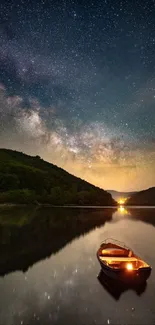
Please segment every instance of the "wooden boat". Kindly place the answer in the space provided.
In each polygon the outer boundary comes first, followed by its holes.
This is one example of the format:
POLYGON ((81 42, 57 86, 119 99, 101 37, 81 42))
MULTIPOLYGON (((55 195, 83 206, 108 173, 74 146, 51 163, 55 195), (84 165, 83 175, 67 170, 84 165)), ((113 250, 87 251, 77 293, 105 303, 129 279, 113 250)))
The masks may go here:
POLYGON ((149 278, 152 269, 151 266, 141 259, 139 256, 135 255, 133 251, 122 243, 116 240, 110 238, 102 242, 100 247, 97 252, 97 257, 101 266, 103 272, 108 276, 115 279, 125 282, 145 282, 149 278))

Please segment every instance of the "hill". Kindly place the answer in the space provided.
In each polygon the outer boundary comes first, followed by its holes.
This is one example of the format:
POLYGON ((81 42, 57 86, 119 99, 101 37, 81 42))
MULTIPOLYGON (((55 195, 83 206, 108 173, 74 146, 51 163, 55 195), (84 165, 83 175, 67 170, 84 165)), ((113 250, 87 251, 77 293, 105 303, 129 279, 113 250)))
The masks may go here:
POLYGON ((155 204, 155 187, 153 187, 148 189, 147 189, 136 193, 129 198, 126 203, 126 205, 130 205, 147 206, 154 206, 155 204))
POLYGON ((6 202, 13 203, 46 203, 54 205, 104 205, 116 205, 116 202, 112 198, 111 194, 85 181, 70 174, 64 170, 52 164, 45 161, 38 156, 32 157, 21 152, 5 149, 0 149, 0 203, 6 202))
POLYGON ((125 198, 126 199, 130 197, 137 192, 121 192, 113 190, 107 190, 107 192, 111 194, 114 200, 118 201, 120 198, 125 198))

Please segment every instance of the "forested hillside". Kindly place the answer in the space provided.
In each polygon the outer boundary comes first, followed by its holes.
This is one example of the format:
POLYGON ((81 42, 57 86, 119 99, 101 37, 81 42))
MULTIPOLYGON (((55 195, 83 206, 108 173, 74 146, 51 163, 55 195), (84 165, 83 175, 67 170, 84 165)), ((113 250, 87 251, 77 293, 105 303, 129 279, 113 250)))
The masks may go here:
POLYGON ((150 206, 154 206, 155 204, 155 187, 153 187, 148 189, 147 189, 136 193, 129 198, 126 203, 128 205, 137 205, 150 206))
POLYGON ((0 203, 4 203, 8 202, 13 203, 46 203, 54 205, 114 205, 116 204, 111 195, 104 190, 94 186, 85 181, 70 174, 64 170, 52 164, 45 161, 38 156, 33 157, 20 152, 6 149, 0 149, 0 203))

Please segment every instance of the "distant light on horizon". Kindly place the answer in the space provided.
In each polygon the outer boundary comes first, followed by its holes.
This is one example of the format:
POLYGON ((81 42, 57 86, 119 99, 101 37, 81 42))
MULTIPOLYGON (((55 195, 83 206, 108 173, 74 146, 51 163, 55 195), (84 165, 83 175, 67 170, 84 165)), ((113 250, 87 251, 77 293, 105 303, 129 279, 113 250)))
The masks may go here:
POLYGON ((127 199, 125 198, 120 198, 118 201, 118 202, 120 205, 124 205, 127 199))

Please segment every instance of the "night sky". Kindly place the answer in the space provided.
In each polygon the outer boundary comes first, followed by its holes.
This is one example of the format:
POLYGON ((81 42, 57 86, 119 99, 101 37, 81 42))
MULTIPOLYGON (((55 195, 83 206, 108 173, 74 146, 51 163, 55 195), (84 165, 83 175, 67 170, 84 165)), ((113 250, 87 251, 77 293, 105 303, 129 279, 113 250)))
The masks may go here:
POLYGON ((62 1, 35 1, 1 0, 0 11, 0 147, 10 148, 21 151, 31 155, 39 155, 43 158, 65 169, 69 172, 105 189, 127 190, 138 190, 155 185, 155 1, 127 0, 62 1))

